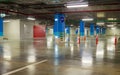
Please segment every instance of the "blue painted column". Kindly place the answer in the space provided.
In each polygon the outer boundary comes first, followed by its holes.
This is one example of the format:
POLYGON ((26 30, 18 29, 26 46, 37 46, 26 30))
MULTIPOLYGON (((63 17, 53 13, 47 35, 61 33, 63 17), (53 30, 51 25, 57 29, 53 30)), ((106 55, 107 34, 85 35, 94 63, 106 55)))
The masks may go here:
POLYGON ((66 42, 69 42, 70 40, 70 26, 66 26, 65 29, 66 34, 65 39, 66 42))
POLYGON ((106 32, 106 28, 102 28, 102 34, 104 35, 106 32))
POLYGON ((99 35, 100 31, 100 27, 98 26, 96 26, 96 35, 99 35))
POLYGON ((79 30, 78 27, 75 31, 75 34, 78 35, 79 30))
POLYGON ((100 27, 100 33, 102 36, 102 27, 100 27))
POLYGON ((85 32, 84 34, 85 27, 85 23, 82 21, 80 21, 80 36, 84 36, 85 32))
POLYGON ((94 36, 94 24, 90 24, 90 35, 93 36, 94 36))
POLYGON ((63 14, 58 13, 54 15, 54 25, 53 29, 55 38, 63 38, 65 34, 64 35, 65 31, 65 22, 64 18, 65 20, 65 15, 63 14))
POLYGON ((66 34, 70 34, 70 26, 66 26, 66 34))
POLYGON ((4 19, 0 18, 0 36, 3 36, 3 20, 4 19))

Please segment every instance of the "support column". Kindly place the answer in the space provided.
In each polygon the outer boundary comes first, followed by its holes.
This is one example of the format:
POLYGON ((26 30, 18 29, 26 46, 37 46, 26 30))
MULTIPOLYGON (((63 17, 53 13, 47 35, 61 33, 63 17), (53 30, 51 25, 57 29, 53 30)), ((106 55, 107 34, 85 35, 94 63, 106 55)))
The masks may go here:
POLYGON ((102 28, 102 33, 104 36, 106 32, 106 28, 102 28))
POLYGON ((82 36, 84 36, 85 24, 83 21, 80 21, 80 36, 84 37, 82 36))
POLYGON ((90 24, 90 36, 94 36, 94 24, 90 24))
POLYGON ((4 19, 0 18, 0 36, 3 36, 3 20, 4 19))
POLYGON ((66 26, 65 31, 66 35, 65 36, 65 41, 68 42, 70 41, 70 26, 66 26))
POLYGON ((99 35, 100 33, 100 27, 98 26, 96 26, 96 35, 99 35))
POLYGON ((63 14, 58 13, 54 15, 54 29, 53 27, 54 31, 54 35, 56 39, 57 38, 63 40, 65 35, 65 23, 64 18, 65 20, 65 15, 63 14))

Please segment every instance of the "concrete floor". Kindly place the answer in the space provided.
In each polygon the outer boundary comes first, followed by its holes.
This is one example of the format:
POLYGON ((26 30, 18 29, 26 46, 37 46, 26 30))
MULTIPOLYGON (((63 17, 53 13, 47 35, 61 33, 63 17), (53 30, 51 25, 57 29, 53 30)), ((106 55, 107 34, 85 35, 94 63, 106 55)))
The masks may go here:
POLYGON ((80 44, 77 44, 75 40, 74 41, 66 42, 55 42, 51 39, 45 40, 46 39, 36 40, 31 40, 13 41, 1 41, 0 44, 0 75, 120 75, 120 40, 118 41, 116 47, 114 44, 114 37, 101 37, 100 36, 98 45, 96 45, 95 39, 94 37, 92 38, 87 38, 86 41, 82 40, 81 40, 80 44))

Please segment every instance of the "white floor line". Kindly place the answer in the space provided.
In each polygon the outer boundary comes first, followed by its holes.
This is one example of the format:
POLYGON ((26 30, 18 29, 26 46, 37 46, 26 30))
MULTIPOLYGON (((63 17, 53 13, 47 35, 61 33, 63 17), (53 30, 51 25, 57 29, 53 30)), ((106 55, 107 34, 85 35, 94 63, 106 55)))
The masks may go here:
POLYGON ((42 60, 42 61, 31 64, 27 66, 23 67, 20 68, 6 73, 2 74, 3 75, 9 75, 20 71, 28 68, 31 66, 33 66, 46 62, 48 60, 42 60))

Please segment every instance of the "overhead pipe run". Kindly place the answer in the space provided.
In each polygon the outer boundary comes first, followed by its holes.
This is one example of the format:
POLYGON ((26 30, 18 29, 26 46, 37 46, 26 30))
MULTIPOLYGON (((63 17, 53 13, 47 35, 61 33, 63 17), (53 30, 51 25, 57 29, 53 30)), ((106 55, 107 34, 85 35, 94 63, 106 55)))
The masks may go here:
POLYGON ((15 13, 23 15, 30 15, 28 14, 16 11, 5 9, 1 9, 0 7, 0 12, 7 12, 5 13, 10 12, 15 13))
MULTIPOLYGON (((91 2, 87 4, 89 4, 89 6, 100 6, 113 5, 120 5, 120 3, 117 2, 113 3, 99 3, 95 4, 91 2)), ((66 5, 66 3, 62 4, 64 5, 60 4, 58 5, 57 3, 58 6, 53 7, 52 5, 52 7, 48 4, 42 4, 43 8, 47 9, 56 8, 64 8, 66 5), (44 5, 44 6, 43 7, 43 5, 44 5), (48 5, 48 6, 47 7, 47 5, 48 5)), ((35 3, 37 4, 31 3, 25 4, 28 6, 35 6, 36 8, 37 5, 41 5, 41 3, 35 3)))
MULTIPOLYGON (((86 10, 74 11, 68 11, 58 12, 57 13, 62 13, 66 14, 75 13, 88 12, 110 12, 115 11, 113 12, 118 11, 120 11, 120 9, 110 9, 106 10, 86 10)), ((30 15, 38 16, 42 14, 55 14, 56 12, 47 12, 43 13, 32 14, 30 15)))
POLYGON ((107 10, 87 10, 75 11, 69 11, 65 12, 67 11, 63 12, 59 12, 62 13, 74 13, 87 12, 109 12, 116 11, 120 11, 120 9, 109 9, 107 10))
POLYGON ((89 6, 99 6, 97 5, 101 6, 105 5, 103 6, 108 5, 120 5, 120 3, 105 3, 101 4, 103 3, 93 4, 89 3, 89 6))
MULTIPOLYGON (((65 14, 74 13, 87 12, 107 12, 120 11, 120 9, 109 9, 107 10, 85 10, 75 11, 71 11, 59 12, 60 13, 65 13, 63 14, 67 13, 65 14)), ((0 11, 3 12, 10 12, 19 14, 29 16, 38 16, 42 14, 55 14, 55 12, 48 12, 35 14, 27 14, 22 12, 10 10, 6 9, 1 9, 0 7, 0 11)))

